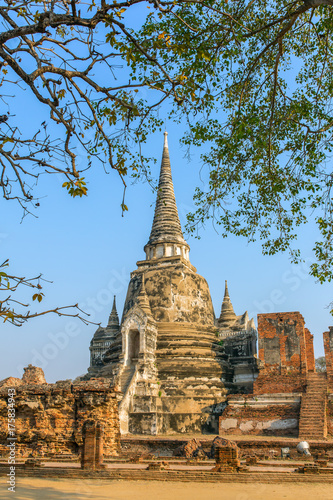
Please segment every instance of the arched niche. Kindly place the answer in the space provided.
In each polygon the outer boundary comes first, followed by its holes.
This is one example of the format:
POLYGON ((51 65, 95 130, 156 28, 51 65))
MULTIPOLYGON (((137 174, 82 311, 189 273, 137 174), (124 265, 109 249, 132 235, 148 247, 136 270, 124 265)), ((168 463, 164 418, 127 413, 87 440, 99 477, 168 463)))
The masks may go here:
POLYGON ((138 329, 132 329, 128 331, 127 340, 127 357, 126 364, 128 365, 132 365, 136 363, 138 359, 140 350, 140 333, 138 329))
POLYGON ((140 353, 143 353, 145 349, 145 324, 143 314, 141 310, 137 310, 136 305, 125 321, 122 327, 122 343, 123 349, 122 349, 124 361, 125 365, 130 366, 136 363, 140 353))

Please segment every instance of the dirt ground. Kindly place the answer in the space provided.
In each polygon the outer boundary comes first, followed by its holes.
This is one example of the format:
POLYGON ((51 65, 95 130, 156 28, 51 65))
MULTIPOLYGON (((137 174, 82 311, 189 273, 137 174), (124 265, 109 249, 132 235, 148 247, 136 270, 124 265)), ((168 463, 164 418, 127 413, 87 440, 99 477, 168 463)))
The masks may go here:
POLYGON ((128 500, 132 498, 136 500, 251 500, 294 500, 298 498, 305 500, 333 500, 333 484, 299 483, 273 484, 249 483, 251 484, 237 483, 183 483, 179 482, 139 481, 84 480, 76 479, 68 480, 25 478, 17 478, 16 489, 15 493, 7 491, 6 479, 2 477, 0 481, 0 499, 31 500, 128 500))

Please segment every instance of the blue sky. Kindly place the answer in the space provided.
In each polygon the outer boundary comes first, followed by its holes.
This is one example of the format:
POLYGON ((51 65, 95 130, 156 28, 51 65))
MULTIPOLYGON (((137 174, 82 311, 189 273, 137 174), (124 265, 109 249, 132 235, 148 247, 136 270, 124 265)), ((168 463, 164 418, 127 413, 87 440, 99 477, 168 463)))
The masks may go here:
MULTIPOLYGON (((31 277, 43 273, 44 278, 53 282, 44 284, 45 298, 40 305, 34 303, 31 309, 40 311, 58 306, 79 303, 91 316, 92 321, 106 323, 112 305, 113 293, 117 296, 118 314, 121 315, 131 271, 136 268, 136 261, 144 259, 143 248, 149 237, 153 216, 155 195, 147 183, 138 182, 128 187, 126 200, 129 210, 122 218, 120 207, 122 199, 122 183, 114 172, 106 176, 100 164, 96 163, 87 174, 89 192, 87 197, 72 200, 61 186, 65 179, 57 175, 40 177, 36 191, 41 197, 38 218, 26 217, 21 224, 22 209, 14 202, 0 201, 1 218, 0 243, 2 260, 10 259, 10 273, 31 277)), ((200 233, 201 239, 186 238, 191 247, 190 260, 209 284, 216 315, 219 315, 224 289, 224 279, 228 280, 229 290, 236 314, 242 314, 246 309, 253 318, 260 312, 300 311, 315 339, 315 356, 323 355, 322 334, 333 322, 327 306, 332 299, 331 284, 319 285, 308 274, 308 268, 312 261, 313 226, 301 229, 299 241, 306 262, 297 266, 291 265, 287 253, 270 257, 262 256, 260 242, 248 245, 245 240, 231 236, 223 240, 210 223, 200 233)), ((31 363, 43 367, 48 382, 73 378, 86 372, 89 365, 89 343, 97 326, 83 324, 79 320, 46 315, 17 328, 7 323, 1 325, 0 380, 8 376, 21 377, 25 366, 31 363)), ((186 151, 178 144, 185 128, 169 121, 167 125, 171 161, 176 198, 181 222, 184 228, 186 213, 194 209, 192 198, 195 187, 205 181, 205 172, 201 170, 200 148, 191 151, 191 162, 185 157, 186 151)), ((22 90, 11 103, 11 112, 16 114, 23 132, 40 125, 45 117, 44 111, 31 97, 28 91, 22 90)), ((143 155, 157 157, 157 164, 153 168, 154 177, 158 177, 163 144, 163 132, 151 136, 143 149, 143 155)), ((31 292, 21 294, 22 300, 31 300, 31 292)), ((161 109, 162 118, 168 115, 168 107, 161 109)), ((139 22, 140 16, 134 17, 134 22, 139 22)))

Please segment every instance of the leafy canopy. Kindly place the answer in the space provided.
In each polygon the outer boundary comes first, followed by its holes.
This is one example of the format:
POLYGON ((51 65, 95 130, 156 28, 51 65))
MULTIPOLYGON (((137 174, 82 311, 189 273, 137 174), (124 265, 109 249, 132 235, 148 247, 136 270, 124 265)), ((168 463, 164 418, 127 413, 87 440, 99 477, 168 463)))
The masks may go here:
MULTIPOLYGON (((293 262, 299 262, 300 253, 294 243, 301 225, 312 221, 316 226, 313 245, 316 261, 311 268, 311 274, 321 282, 332 279, 333 264, 332 221, 332 193, 333 173, 331 164, 333 119, 332 111, 333 77, 332 37, 333 31, 333 0, 303 0, 293 1, 279 0, 233 1, 222 0, 205 2, 195 1, 178 5, 177 11, 160 15, 151 14, 141 32, 140 44, 154 51, 164 67, 183 84, 177 91, 180 99, 184 99, 182 110, 188 119, 188 132, 182 141, 188 146, 208 144, 212 147, 202 160, 209 172, 209 185, 204 189, 198 188, 195 192, 196 212, 188 215, 188 229, 193 232, 212 217, 224 236, 230 233, 246 237, 250 242, 260 237, 265 255, 289 249, 293 262)), ((141 79, 146 74, 141 70, 141 79)))
MULTIPOLYGON (((195 192, 196 212, 188 216, 188 230, 193 231, 212 217, 219 226, 223 237, 230 233, 243 236, 252 241, 259 237, 267 254, 290 250, 293 261, 298 262, 300 254, 294 243, 300 226, 314 220, 318 236, 313 243, 316 259, 310 272, 321 282, 332 279, 333 254, 332 233, 332 169, 330 165, 333 123, 331 101, 333 81, 332 60, 333 0, 229 0, 119 1, 91 0, 87 3, 80 0, 6 0, 0 7, 0 20, 3 30, 0 34, 0 85, 4 110, 0 118, 0 185, 5 199, 16 199, 27 212, 40 204, 34 197, 33 185, 42 173, 61 173, 64 177, 63 186, 71 196, 83 197, 88 193, 83 171, 99 161, 107 171, 115 171, 121 178, 125 189, 128 175, 146 176, 150 159, 141 156, 141 147, 150 133, 162 126, 157 110, 166 102, 170 107, 170 118, 187 121, 188 129, 183 141, 186 146, 208 144, 212 149, 202 157, 210 176, 208 186, 195 192), (26 126, 15 113, 13 96, 22 91, 45 111, 45 120, 35 129, 26 126), (147 12, 144 24, 136 28, 130 13, 139 6, 147 12), (78 147, 84 158, 78 161, 78 147)), ((123 211, 127 210, 124 197, 121 204, 123 211)))

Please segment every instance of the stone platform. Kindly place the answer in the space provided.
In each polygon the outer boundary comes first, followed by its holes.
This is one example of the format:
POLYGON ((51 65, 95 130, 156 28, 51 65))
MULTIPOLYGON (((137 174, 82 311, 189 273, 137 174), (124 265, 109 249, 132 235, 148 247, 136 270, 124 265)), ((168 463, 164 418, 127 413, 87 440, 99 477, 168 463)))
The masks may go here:
MULTIPOLYGON (((253 469, 246 472, 213 472, 210 470, 200 470, 200 468, 194 467, 190 470, 146 470, 141 467, 122 469, 108 469, 100 471, 89 471, 78 468, 68 467, 20 468, 17 472, 17 477, 30 477, 63 479, 68 478, 108 480, 155 481, 200 482, 218 482, 227 483, 231 482, 258 483, 292 483, 297 482, 330 484, 333 483, 333 472, 322 474, 310 474, 275 470, 253 469)), ((4 477, 8 472, 8 466, 4 466, 0 465, 0 477, 4 477)))

